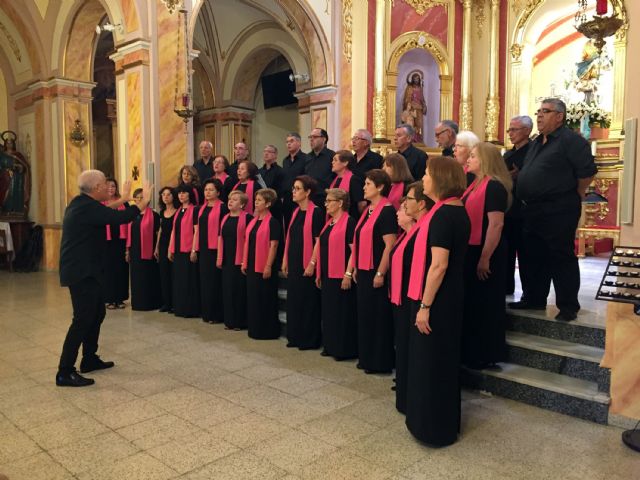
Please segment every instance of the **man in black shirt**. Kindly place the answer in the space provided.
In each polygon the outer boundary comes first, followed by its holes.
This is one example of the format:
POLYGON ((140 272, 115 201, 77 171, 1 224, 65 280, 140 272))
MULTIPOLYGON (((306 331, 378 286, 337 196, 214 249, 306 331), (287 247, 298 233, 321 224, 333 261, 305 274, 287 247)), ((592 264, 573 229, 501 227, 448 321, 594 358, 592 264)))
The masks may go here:
POLYGON ((396 128, 394 140, 398 149, 398 152, 404 156, 414 180, 421 180, 425 173, 428 157, 426 153, 411 144, 415 131, 412 126, 405 124, 401 124, 396 128))
POLYGON ((308 155, 310 160, 305 170, 305 173, 315 179, 317 183, 317 190, 312 196, 312 200, 319 208, 324 208, 325 191, 330 185, 335 176, 332 170, 332 162, 335 152, 327 148, 328 138, 328 134, 325 129, 315 128, 310 133, 309 138, 311 150, 308 155))
POLYGON ((201 158, 195 161, 193 166, 198 173, 200 182, 201 183, 210 178, 214 175, 213 165, 213 161, 212 152, 213 146, 210 142, 205 140, 200 143, 199 148, 201 158))
POLYGON ((246 144, 242 142, 238 142, 234 147, 234 161, 227 170, 227 174, 232 178, 234 186, 238 182, 238 178, 237 174, 238 164, 242 161, 247 160, 249 155, 249 150, 246 144))
POLYGON ((579 309, 578 294, 580 283, 579 265, 574 250, 575 233, 581 213, 581 201, 597 170, 589 143, 581 136, 565 126, 566 105, 556 97, 542 100, 541 108, 536 112, 539 136, 531 143, 518 177, 517 196, 523 202, 524 236, 524 249, 527 261, 527 269, 522 300, 508 304, 510 308, 523 309, 544 309, 552 280, 556 294, 556 304, 560 311, 556 316, 556 320, 573 321, 579 309))
POLYGON ((526 270, 526 259, 522 252, 522 223, 521 202, 517 198, 516 189, 518 173, 522 169, 530 142, 530 136, 533 126, 532 118, 526 116, 518 116, 511 119, 507 133, 514 148, 504 153, 504 160, 513 180, 512 196, 513 200, 511 207, 505 214, 504 231, 505 238, 507 239, 508 251, 506 283, 506 294, 513 294, 515 289, 515 262, 517 257, 518 261, 521 284, 525 284, 526 270))
POLYGON ((292 199, 292 188, 296 177, 305 174, 306 167, 309 161, 308 156, 301 151, 301 138, 299 134, 295 132, 290 132, 286 138, 286 143, 288 154, 283 160, 283 168, 284 176, 282 181, 281 198, 283 206, 283 213, 285 232, 292 214, 296 206, 292 199))
MULTIPOLYGON (((270 188, 276 191, 279 200, 281 197, 282 185, 284 178, 284 169, 277 164, 277 155, 278 151, 276 146, 272 145, 266 145, 263 150, 263 157, 264 165, 259 170, 259 175, 265 184, 265 188, 270 188)), ((282 222, 282 208, 281 201, 277 200, 272 206, 271 209, 272 215, 282 222)))
POLYGON ((459 130, 458 124, 451 120, 443 120, 435 127, 435 140, 442 149, 442 155, 453 157, 453 150, 459 130))
POLYGON ((382 168, 383 161, 383 157, 379 154, 370 150, 372 139, 371 133, 365 129, 357 129, 352 138, 352 146, 354 151, 354 155, 356 159, 356 165, 352 168, 353 173, 364 182, 366 174, 369 170, 382 168))
MULTIPOLYGON (((106 313, 102 294, 103 256, 106 249, 105 226, 111 224, 124 224, 133 220, 141 212, 136 205, 121 211, 115 208, 130 200, 130 183, 126 181, 120 200, 108 207, 101 203, 109 198, 104 174, 97 170, 88 170, 79 175, 78 182, 80 193, 68 205, 64 215, 60 255, 60 266, 59 271, 61 285, 69 287, 73 309, 73 318, 64 342, 56 380, 56 385, 79 387, 93 384, 94 380, 86 378, 77 373, 75 365, 80 345, 83 344, 83 358, 79 367, 82 373, 114 367, 114 362, 103 362, 96 354, 100 327, 106 313)), ((143 209, 149 203, 151 196, 151 188, 147 183, 143 191, 143 201, 139 204, 143 209)))

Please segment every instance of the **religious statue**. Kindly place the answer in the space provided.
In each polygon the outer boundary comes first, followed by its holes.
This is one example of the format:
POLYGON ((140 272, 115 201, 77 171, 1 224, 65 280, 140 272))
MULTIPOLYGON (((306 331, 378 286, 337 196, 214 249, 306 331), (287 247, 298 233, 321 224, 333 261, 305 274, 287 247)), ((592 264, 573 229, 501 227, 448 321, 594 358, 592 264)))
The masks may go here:
POLYGON ((604 52, 601 56, 591 39, 585 43, 580 61, 576 63, 576 69, 575 76, 570 86, 576 89, 575 90, 584 94, 584 102, 589 104, 595 101, 601 72, 610 69, 612 62, 610 58, 604 52))
POLYGON ((16 143, 17 135, 12 131, 5 131, 0 134, 0 137, 3 141, 3 147, 0 151, 0 217, 4 219, 26 219, 28 214, 31 185, 30 170, 29 165, 24 156, 16 150, 16 143))
POLYGON ((411 125, 415 130, 413 141, 421 143, 424 141, 423 130, 423 118, 426 113, 427 108, 423 92, 423 73, 419 70, 414 70, 407 75, 407 86, 404 93, 402 106, 403 110, 401 116, 401 120, 405 123, 411 125))

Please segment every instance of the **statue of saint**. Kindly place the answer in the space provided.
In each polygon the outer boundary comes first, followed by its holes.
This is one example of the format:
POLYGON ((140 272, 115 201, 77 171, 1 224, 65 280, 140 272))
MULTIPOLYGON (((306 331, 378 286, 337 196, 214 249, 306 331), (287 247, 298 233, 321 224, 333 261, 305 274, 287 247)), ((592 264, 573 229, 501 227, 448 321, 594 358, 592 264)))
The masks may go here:
POLYGON ((8 219, 15 218, 26 219, 28 214, 28 208, 31 188, 30 169, 28 163, 23 155, 16 150, 16 141, 17 135, 11 131, 5 131, 0 134, 0 137, 3 141, 3 148, 0 152, 0 216, 8 219))
POLYGON ((423 118, 426 113, 427 108, 423 92, 423 76, 422 72, 418 70, 413 70, 407 77, 407 86, 405 90, 402 104, 403 110, 401 117, 402 121, 414 127, 415 133, 413 140, 415 142, 424 143, 423 118))

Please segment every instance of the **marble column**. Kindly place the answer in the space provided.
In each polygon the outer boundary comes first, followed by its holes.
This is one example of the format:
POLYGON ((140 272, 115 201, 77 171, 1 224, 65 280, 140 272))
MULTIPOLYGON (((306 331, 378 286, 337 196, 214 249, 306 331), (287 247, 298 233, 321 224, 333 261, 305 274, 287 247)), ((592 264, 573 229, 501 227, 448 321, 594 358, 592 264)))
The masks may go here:
POLYGON ((490 50, 488 94, 486 101, 485 132, 485 140, 489 142, 494 142, 498 141, 499 116, 500 112, 499 83, 499 34, 500 0, 490 0, 490 29, 489 46, 490 50))
POLYGON ((471 87, 471 55, 472 51, 471 42, 472 8, 472 0, 461 0, 463 7, 463 43, 461 75, 461 99, 459 117, 459 122, 460 130, 472 130, 472 113, 473 107, 471 87))
MULTIPOLYGON (((336 87, 330 86, 309 89, 294 95, 298 98, 299 120, 298 125, 300 134, 304 137, 310 132, 312 128, 322 128, 329 131, 329 119, 333 118, 335 110, 335 102, 338 91, 336 87)), ((330 131, 330 141, 333 142, 332 136, 330 131)))

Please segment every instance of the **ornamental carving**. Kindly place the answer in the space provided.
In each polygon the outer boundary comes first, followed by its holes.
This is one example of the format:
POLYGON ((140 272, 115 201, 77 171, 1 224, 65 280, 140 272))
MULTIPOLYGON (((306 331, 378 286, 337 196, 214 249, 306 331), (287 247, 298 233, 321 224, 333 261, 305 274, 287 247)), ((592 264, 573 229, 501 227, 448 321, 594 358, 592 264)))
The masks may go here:
POLYGON ((374 97, 373 112, 374 116, 373 120, 374 128, 374 136, 377 138, 384 138, 385 136, 387 112, 387 97, 386 92, 377 92, 374 97))
POLYGON ((435 6, 445 5, 449 2, 446 0, 404 0, 404 2, 411 6, 415 10, 418 15, 422 15, 429 9, 435 6))
POLYGON ((499 97, 488 97, 486 103, 485 135, 485 140, 490 142, 497 140, 499 117, 500 106, 499 97))
POLYGON ((352 14, 353 0, 344 0, 343 3, 343 53, 346 59, 347 63, 351 63, 352 59, 352 52, 353 30, 353 18, 352 14))
POLYGON ((523 45, 519 44, 512 44, 510 48, 510 51, 513 61, 519 61, 522 53, 523 47, 523 45))
POLYGON ((476 25, 478 38, 482 38, 483 32, 484 27, 486 19, 485 12, 485 0, 477 0, 474 5, 476 25))
POLYGON ((440 63, 445 63, 446 60, 437 42, 433 39, 428 37, 424 34, 417 34, 412 37, 404 44, 395 50, 392 59, 397 60, 408 51, 413 49, 420 48, 429 51, 435 59, 436 58, 440 63))
POLYGON ((471 96, 461 102, 460 107, 460 130, 472 130, 472 112, 473 108, 471 96))
POLYGON ((21 63, 21 53, 19 48, 15 40, 1 21, 0 23, 0 29, 6 37, 10 47, 17 61, 21 63))
POLYGON ((515 30, 519 30, 524 27, 528 20, 531 15, 535 10, 544 0, 527 0, 525 4, 523 1, 522 11, 515 30))
POLYGON ((614 11, 618 18, 622 19, 623 24, 614 36, 617 41, 625 41, 626 39, 627 31, 629 27, 629 23, 626 8, 623 0, 610 0, 614 11))

